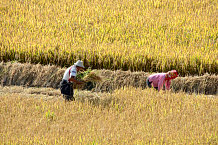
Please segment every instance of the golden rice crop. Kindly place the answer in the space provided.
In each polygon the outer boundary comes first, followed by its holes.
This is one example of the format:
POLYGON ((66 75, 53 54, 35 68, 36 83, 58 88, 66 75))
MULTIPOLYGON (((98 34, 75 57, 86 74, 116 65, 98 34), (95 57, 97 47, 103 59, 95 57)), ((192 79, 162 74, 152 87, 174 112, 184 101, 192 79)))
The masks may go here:
MULTIPOLYGON (((91 93, 91 95, 79 93, 79 96, 76 95, 76 101, 67 103, 60 99, 35 99, 41 94, 32 94, 28 96, 27 92, 24 90, 25 94, 13 87, 14 88, 6 93, 0 93, 0 142, 3 144, 132 144, 217 144, 217 98, 212 98, 202 95, 188 95, 184 93, 178 93, 176 94, 168 92, 165 93, 161 92, 159 93, 152 89, 145 89, 145 90, 130 88, 115 91, 108 99, 106 95, 103 98, 91 93), (12 91, 16 93, 8 93, 12 91)), ((41 95, 42 97, 46 95, 41 95)))
POLYGON ((57 1, 51 0, 7 0, 0 0, 0 60, 6 61, 17 60, 20 62, 28 62, 46 64, 56 64, 62 66, 69 66, 78 59, 82 59, 87 67, 113 69, 153 71, 166 71, 172 69, 177 69, 181 75, 190 74, 217 73, 217 56, 218 52, 217 45, 217 4, 216 0, 138 0, 140 1, 130 0, 126 1, 120 0, 77 0, 73 1, 69 0, 61 0, 57 1))

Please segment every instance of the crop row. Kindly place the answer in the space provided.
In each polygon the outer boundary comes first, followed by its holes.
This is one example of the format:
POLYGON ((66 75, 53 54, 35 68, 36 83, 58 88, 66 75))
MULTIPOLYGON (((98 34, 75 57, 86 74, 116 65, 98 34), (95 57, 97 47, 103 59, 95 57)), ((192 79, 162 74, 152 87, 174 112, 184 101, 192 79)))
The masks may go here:
POLYGON ((64 0, 56 1, 50 0, 46 1, 42 0, 15 0, 11 1, 2 1, 0 5, 0 61, 14 61, 47 64, 55 64, 61 66, 68 66, 74 63, 78 58, 85 62, 86 67, 112 69, 119 69, 137 71, 157 72, 167 71, 171 69, 177 69, 181 75, 195 74, 200 75, 206 73, 213 73, 217 74, 218 70, 217 65, 218 61, 217 56, 218 52, 217 45, 217 35, 216 0, 204 0, 200 1, 196 0, 191 1, 187 0, 173 0, 163 1, 157 0, 137 1, 133 0, 125 1, 119 0, 107 1, 95 0, 91 1, 79 0, 73 2, 70 0, 64 0))

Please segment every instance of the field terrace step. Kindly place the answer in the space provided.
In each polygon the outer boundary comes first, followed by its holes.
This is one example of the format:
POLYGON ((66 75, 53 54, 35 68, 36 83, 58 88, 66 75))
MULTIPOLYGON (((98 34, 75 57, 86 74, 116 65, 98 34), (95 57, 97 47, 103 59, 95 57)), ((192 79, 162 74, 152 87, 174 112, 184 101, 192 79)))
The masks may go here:
MULTIPOLYGON (((5 63, 1 62, 0 65, 0 77, 2 86, 8 86, 12 85, 32 87, 50 87, 58 89, 63 76, 64 72, 67 68, 61 68, 57 66, 53 65, 48 65, 44 66, 40 64, 31 64, 27 63, 23 64, 15 62, 13 63, 11 62, 5 63)), ((119 70, 115 71, 107 70, 92 70, 94 71, 103 78, 103 82, 96 84, 92 84, 84 87, 85 91, 87 89, 92 91, 99 92, 112 92, 116 89, 122 88, 130 86, 135 87, 141 87, 142 89, 146 88, 146 78, 151 74, 146 72, 139 72, 123 71, 119 70)), ((218 75, 212 75, 206 74, 202 76, 194 76, 178 77, 172 81, 172 90, 176 92, 183 91, 189 93, 199 93, 209 95, 218 95, 218 75)))

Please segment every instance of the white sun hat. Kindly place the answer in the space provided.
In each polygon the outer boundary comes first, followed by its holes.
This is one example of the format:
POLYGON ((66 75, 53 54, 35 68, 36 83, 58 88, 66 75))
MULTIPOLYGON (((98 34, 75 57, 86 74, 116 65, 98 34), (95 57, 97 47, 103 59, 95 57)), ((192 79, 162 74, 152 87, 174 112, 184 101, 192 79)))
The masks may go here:
POLYGON ((85 68, 83 64, 83 61, 79 60, 75 63, 73 64, 79 67, 85 68))

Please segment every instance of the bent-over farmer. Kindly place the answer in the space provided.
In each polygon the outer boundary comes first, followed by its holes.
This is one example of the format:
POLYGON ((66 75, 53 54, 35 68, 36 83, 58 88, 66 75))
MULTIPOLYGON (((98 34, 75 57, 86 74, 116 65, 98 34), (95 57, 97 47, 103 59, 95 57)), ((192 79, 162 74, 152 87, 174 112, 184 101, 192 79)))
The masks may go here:
POLYGON ((70 67, 66 69, 65 73, 64 74, 62 81, 60 83, 61 94, 63 94, 63 98, 64 96, 65 100, 69 101, 73 101, 76 99, 72 96, 74 95, 73 88, 73 83, 79 84, 83 84, 84 82, 76 80, 76 78, 77 72, 78 72, 84 69, 85 68, 82 61, 79 60, 70 67))
POLYGON ((146 81, 148 87, 151 88, 153 86, 156 90, 160 91, 163 87, 164 83, 165 85, 165 90, 170 90, 171 80, 176 78, 177 76, 178 78, 178 72, 175 70, 170 70, 172 71, 168 71, 167 73, 159 73, 153 74, 148 77, 146 81))

